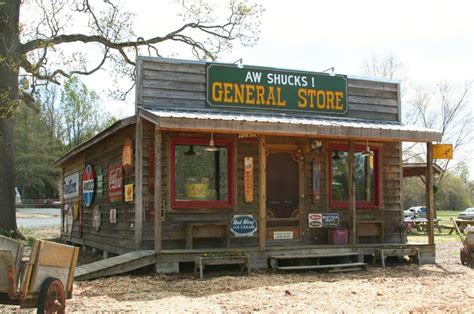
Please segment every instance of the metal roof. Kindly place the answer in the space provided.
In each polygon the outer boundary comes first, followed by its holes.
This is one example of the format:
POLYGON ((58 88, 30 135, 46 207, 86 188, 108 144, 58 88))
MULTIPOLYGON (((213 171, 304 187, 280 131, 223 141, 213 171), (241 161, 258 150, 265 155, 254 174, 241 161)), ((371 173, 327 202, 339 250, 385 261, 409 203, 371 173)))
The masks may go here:
POLYGON ((298 116, 282 114, 265 115, 254 113, 242 113, 223 111, 199 110, 149 109, 139 108, 140 115, 158 125, 163 129, 220 131, 235 132, 252 132, 264 134, 281 134, 299 136, 318 136, 372 139, 421 142, 441 141, 441 132, 434 130, 412 125, 405 125, 399 122, 366 120, 358 119, 298 116))

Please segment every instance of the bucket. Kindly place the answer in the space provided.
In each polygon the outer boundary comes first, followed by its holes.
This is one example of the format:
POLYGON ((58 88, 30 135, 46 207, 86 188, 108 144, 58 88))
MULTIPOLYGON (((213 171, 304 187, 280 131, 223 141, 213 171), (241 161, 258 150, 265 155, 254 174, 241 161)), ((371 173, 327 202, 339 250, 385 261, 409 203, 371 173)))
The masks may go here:
POLYGON ((346 228, 335 228, 333 229, 329 229, 328 232, 328 244, 343 245, 347 245, 348 243, 348 229, 346 228))

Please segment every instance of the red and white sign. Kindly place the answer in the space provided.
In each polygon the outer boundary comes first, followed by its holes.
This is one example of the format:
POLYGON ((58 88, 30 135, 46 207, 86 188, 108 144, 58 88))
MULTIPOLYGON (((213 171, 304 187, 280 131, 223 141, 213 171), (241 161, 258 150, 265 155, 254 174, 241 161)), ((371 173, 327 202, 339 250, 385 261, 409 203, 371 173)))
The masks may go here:
POLYGON ((123 195, 123 169, 122 164, 116 164, 108 166, 108 193, 110 202, 115 202, 122 201, 123 195))
POLYGON ((313 214, 308 214, 308 222, 309 228, 321 228, 322 226, 322 214, 316 213, 311 213, 313 214))

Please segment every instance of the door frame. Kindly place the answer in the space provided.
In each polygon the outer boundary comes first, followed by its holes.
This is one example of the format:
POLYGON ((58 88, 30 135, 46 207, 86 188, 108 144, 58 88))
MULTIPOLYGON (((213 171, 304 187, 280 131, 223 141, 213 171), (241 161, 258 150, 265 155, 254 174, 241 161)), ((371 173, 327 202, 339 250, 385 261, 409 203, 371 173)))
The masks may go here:
MULTIPOLYGON (((266 160, 265 163, 267 166, 265 170, 268 171, 268 161, 267 157, 273 153, 287 153, 291 154, 293 158, 298 164, 298 175, 299 209, 299 229, 300 237, 289 240, 275 240, 269 237, 269 229, 266 225, 269 216, 265 215, 265 223, 266 233, 265 238, 267 243, 279 244, 287 242, 303 242, 304 235, 303 228, 303 222, 305 203, 305 197, 304 193, 305 189, 304 182, 305 182, 304 169, 304 147, 294 144, 266 144, 265 149, 265 156, 266 160)), ((265 191, 267 191, 267 186, 265 186, 265 191)), ((268 184, 267 179, 264 183, 268 184)), ((284 226, 281 230, 284 231, 284 226)), ((265 177, 267 174, 265 171, 265 177)), ((265 198, 265 202, 267 201, 265 198)), ((295 227, 291 229, 295 229, 295 227)))

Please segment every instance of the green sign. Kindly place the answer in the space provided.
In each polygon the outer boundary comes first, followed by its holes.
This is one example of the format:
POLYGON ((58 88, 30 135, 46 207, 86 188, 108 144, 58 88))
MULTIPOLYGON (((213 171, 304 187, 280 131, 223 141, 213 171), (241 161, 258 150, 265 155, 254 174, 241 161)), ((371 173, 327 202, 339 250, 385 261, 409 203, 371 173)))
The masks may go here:
POLYGON ((245 66, 241 68, 235 65, 228 65, 209 63, 207 67, 207 102, 212 107, 219 107, 249 109, 258 109, 266 111, 286 111, 313 114, 344 115, 347 111, 347 80, 345 76, 341 75, 332 76, 325 73, 318 73, 245 66))

